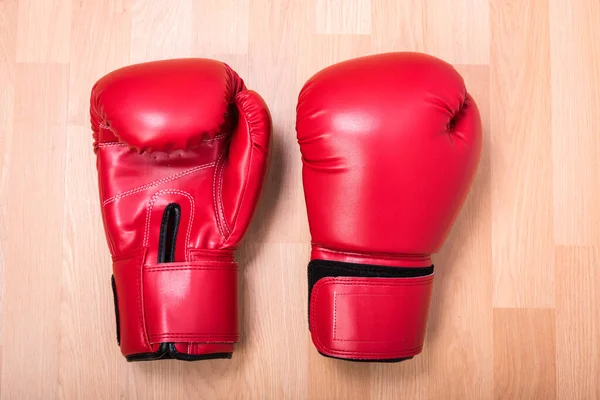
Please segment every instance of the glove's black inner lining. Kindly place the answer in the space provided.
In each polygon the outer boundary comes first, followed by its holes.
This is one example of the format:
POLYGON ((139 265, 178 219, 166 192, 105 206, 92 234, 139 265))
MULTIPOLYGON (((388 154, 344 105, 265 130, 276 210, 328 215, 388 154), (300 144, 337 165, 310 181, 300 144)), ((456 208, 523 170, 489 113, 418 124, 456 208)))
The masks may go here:
POLYGON ((160 233, 158 249, 158 263, 166 263, 175 261, 175 254, 177 234, 180 222, 181 214, 181 209, 178 203, 170 203, 165 208, 160 229, 160 233))
POLYGON ((116 285, 114 275, 112 275, 111 278, 111 285, 113 292, 114 306, 115 310, 116 322, 116 330, 117 342, 120 347, 120 325, 119 312, 117 294, 116 285))
MULTIPOLYGON (((169 263, 175 261, 175 254, 177 234, 181 215, 181 207, 176 203, 170 203, 165 207, 160 228, 160 232, 158 248, 158 263, 169 263)), ((157 358, 175 358, 177 354, 175 346, 173 342, 162 342, 156 354, 140 355, 136 355, 134 360, 141 360, 157 358), (171 350, 175 351, 172 354, 171 350)), ((128 360, 132 360, 131 355, 128 360)))

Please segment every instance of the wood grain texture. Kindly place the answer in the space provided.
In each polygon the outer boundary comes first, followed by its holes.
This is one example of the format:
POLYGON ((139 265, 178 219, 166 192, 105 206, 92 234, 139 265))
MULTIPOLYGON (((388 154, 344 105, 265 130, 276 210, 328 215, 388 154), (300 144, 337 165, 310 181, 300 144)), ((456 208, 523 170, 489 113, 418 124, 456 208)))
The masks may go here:
MULTIPOLYGON (((192 25, 194 45, 194 50, 202 54, 209 54, 213 56, 229 54, 237 54, 244 55, 248 54, 249 36, 249 14, 250 0, 230 0, 226 1, 216 0, 194 0, 192 17, 194 21, 192 25)), ((264 23, 269 20, 263 20, 264 23)))
POLYGON ((344 1, 338 0, 316 0, 316 32, 319 34, 346 34, 367 35, 371 33, 372 14, 371 13, 371 0, 348 0, 344 1))
POLYGON ((557 289, 556 320, 556 333, 557 349, 556 356, 558 393, 560 398, 587 399, 595 399, 600 398, 600 274, 598 267, 600 263, 600 247, 573 247, 556 247, 557 289))
POLYGON ((17 43, 16 53, 18 62, 42 63, 49 62, 68 62, 70 51, 70 31, 72 11, 71 6, 71 0, 18 0, 17 43))
POLYGON ((494 273, 493 306, 498 307, 554 307, 552 167, 551 104, 549 48, 548 3, 539 0, 517 1, 493 0, 491 4, 491 65, 490 82, 494 103, 491 108, 492 145, 492 253, 494 273))
POLYGON ((179 57, 190 57, 192 48, 192 37, 193 5, 192 0, 165 1, 159 0, 131 0, 131 35, 130 54, 132 63, 179 57))
POLYGON ((1 384, 2 396, 8 398, 42 397, 49 390, 54 394, 57 389, 61 310, 62 231, 64 207, 68 73, 67 64, 22 64, 16 68, 12 135, 10 139, 10 163, 7 167, 8 185, 4 206, 7 211, 8 242, 5 255, 3 313, 3 370, 1 384))
POLYGON ((16 53, 18 6, 18 0, 0 1, 0 62, 15 61, 16 53))
POLYGON ((488 64, 490 43, 489 0, 463 0, 459 1, 447 0, 426 0, 422 2, 423 6, 424 36, 425 50, 429 53, 445 59, 449 62, 461 64, 488 64))
POLYGON ((600 245, 600 208, 597 203, 600 196, 600 169, 597 162, 600 157, 600 122, 596 115, 600 106, 600 26, 597 22, 600 18, 600 6, 599 2, 552 0, 550 19, 553 28, 551 32, 552 108, 553 177, 554 199, 554 236, 556 244, 569 245, 600 245))
POLYGON ((423 28, 422 8, 424 3, 420 0, 399 1, 379 0, 372 0, 373 26, 372 24, 371 44, 373 52, 380 52, 397 51, 401 49, 405 51, 424 51, 423 28))
POLYGON ((0 0, 0 399, 156 398, 161 399, 539 399, 600 400, 600 167, 600 126, 596 114, 600 104, 600 4, 594 0, 305 0, 283 1, 253 0, 0 0), (346 59, 385 51, 425 51, 455 64, 481 109, 484 131, 484 151, 472 190, 441 252, 434 257, 436 276, 424 353, 401 364, 348 363, 319 356, 307 330, 307 272, 310 239, 301 181, 301 161, 294 130, 296 100, 303 83, 319 69, 346 59), (88 111, 91 86, 103 74, 130 63, 176 57, 209 57, 228 62, 265 99, 272 113, 274 130, 269 171, 257 213, 237 254, 241 269, 239 290, 242 338, 232 359, 187 363, 173 361, 127 364, 116 346, 109 257, 101 221, 88 111))
POLYGON ((77 3, 73 10, 73 21, 71 29, 71 52, 69 66, 69 89, 68 120, 70 125, 74 125, 84 128, 88 128, 89 122, 89 101, 91 89, 88 84, 98 79, 108 70, 113 70, 128 64, 130 59, 131 14, 128 3, 119 0, 111 1, 82 0, 77 3), (101 20, 97 15, 102 15, 101 20))
MULTIPOLYGON (((12 134, 13 128, 13 123, 12 119, 14 102, 15 82, 15 78, 14 63, 0 62, 0 85, 3 89, 0 92, 0 109, 4 111, 0 115, 0 227, 0 337, 0 348, 3 341, 3 329, 4 325, 3 310, 1 306, 4 302, 5 284, 3 284, 7 262, 8 243, 10 234, 8 227, 9 214, 7 209, 9 188, 9 167, 11 163, 12 134)), ((0 368, 2 363, 0 360, 0 368)))
POLYGON ((555 335, 555 317, 554 310, 546 309, 494 309, 494 399, 530 399, 551 400, 556 398, 555 335))

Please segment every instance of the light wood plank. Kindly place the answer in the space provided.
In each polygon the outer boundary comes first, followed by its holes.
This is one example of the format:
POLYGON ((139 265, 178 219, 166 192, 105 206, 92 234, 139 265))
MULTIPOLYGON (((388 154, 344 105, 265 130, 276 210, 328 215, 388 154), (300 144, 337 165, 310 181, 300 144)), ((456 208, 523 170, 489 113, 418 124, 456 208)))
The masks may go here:
MULTIPOLYGON (((202 57, 218 57, 224 54, 234 54, 238 55, 248 53, 249 37, 249 26, 250 0, 193 0, 193 39, 195 55, 202 57)), ((269 25, 275 21, 261 17, 260 24, 269 25)))
POLYGON ((366 56, 373 54, 373 42, 371 37, 364 35, 360 36, 346 35, 316 35, 311 44, 311 50, 319 56, 307 60, 310 66, 311 72, 307 79, 320 70, 333 64, 355 58, 366 56))
MULTIPOLYGON (((247 234, 269 243, 282 243, 305 244, 310 241, 303 190, 301 183, 301 156, 296 139, 295 122, 297 97, 304 82, 315 72, 311 64, 313 58, 304 56, 313 52, 313 41, 304 39, 314 31, 314 12, 300 2, 265 2, 261 0, 252 0, 250 4, 250 41, 248 57, 248 73, 245 77, 245 81, 249 87, 261 94, 270 109, 273 125, 269 168, 260 202, 250 230, 247 234), (265 19, 271 23, 265 24, 265 19), (279 221, 286 221, 282 225, 279 221)), ((302 261, 308 262, 308 258, 302 261)))
POLYGON ((19 0, 18 4, 17 35, 17 47, 16 58, 18 62, 48 62, 67 63, 69 59, 70 47, 70 38, 71 12, 72 0, 19 0))
MULTIPOLYGON (((370 370, 370 399, 418 400, 427 399, 433 399, 429 384, 432 380, 430 374, 430 369, 434 358, 430 357, 430 353, 427 351, 411 359, 398 363, 389 364, 385 363, 373 364, 370 370)), ((356 397, 358 400, 362 397, 356 397)))
POLYGON ((309 337, 306 350, 309 354, 310 369, 309 374, 309 399, 316 399, 330 400, 339 399, 370 399, 370 383, 373 378, 372 370, 377 367, 368 363, 361 363, 342 361, 321 356, 313 345, 309 337))
POLYGON ((21 64, 16 69, 13 130, 6 202, 8 236, 6 246, 4 281, 5 289, 3 307, 3 344, 11 344, 3 347, 3 370, 0 391, 1 398, 45 398, 55 396, 57 391, 59 347, 62 252, 62 233, 64 198, 66 114, 68 79, 68 65, 48 64, 21 64), (40 93, 53 95, 40 97, 40 93))
POLYGON ((491 21, 491 93, 494 103, 491 109, 492 138, 491 145, 494 149, 491 160, 493 262, 494 274, 493 303, 495 307, 554 307, 553 229, 552 176, 551 118, 550 89, 548 4, 542 1, 513 2, 494 0, 492 4, 491 21))
POLYGON ((597 203, 600 196, 600 169, 597 164, 600 157, 600 123, 596 115, 600 107, 600 27, 600 3, 591 1, 550 0, 551 40, 551 59, 553 168, 554 208, 554 237, 557 244, 570 245, 592 245, 600 243, 600 208, 597 203))
POLYGON ((596 247, 583 248, 579 247, 559 247, 556 251, 557 289, 556 332, 556 345, 557 383, 558 398, 579 400, 600 398, 600 272, 597 268, 600 264, 600 248, 596 247))
POLYGON ((555 352, 555 319, 554 310, 540 309, 494 309, 494 399, 508 399, 551 400, 556 397, 555 375, 556 369, 554 356, 555 352))
POLYGON ((95 155, 92 150, 92 140, 89 127, 70 125, 67 130, 66 150, 66 170, 70 172, 65 176, 62 239, 63 260, 60 270, 62 293, 60 304, 60 341, 58 345, 60 353, 59 364, 59 385, 64 398, 84 398, 90 391, 102 398, 115 398, 119 396, 119 386, 128 366, 120 361, 121 356, 116 340, 114 307, 110 281, 112 263, 103 232, 103 227, 98 199, 97 181, 93 178, 96 173, 95 155), (104 373, 96 373, 100 367, 104 373))
POLYGON ((310 247, 306 244, 269 244, 257 242, 250 236, 244 245, 237 253, 241 270, 242 288, 240 296, 242 329, 243 337, 235 355, 239 366, 240 380, 246 384, 231 389, 227 398, 245 398, 262 399, 266 398, 307 399, 309 386, 297 382, 309 382, 309 355, 307 351, 309 333, 307 325, 306 274, 306 261, 309 257, 310 247))
MULTIPOLYGON (((9 182, 11 166, 12 147, 13 135, 13 118, 15 87, 15 64, 6 62, 0 62, 0 86, 2 89, 0 92, 0 196, 0 281, 5 282, 5 271, 7 268, 7 261, 6 257, 8 249, 8 242, 10 235, 8 228, 9 212, 8 204, 9 182)), ((0 284, 0 346, 3 342, 3 310, 4 294, 5 290, 4 285, 0 284)))
POLYGON ((192 57, 192 44, 193 4, 192 0, 165 1, 161 0, 129 0, 132 2, 131 9, 131 32, 130 59, 132 63, 137 63, 161 59, 192 57))
POLYGON ((0 2, 0 63, 4 62, 15 61, 16 53, 17 30, 18 0, 8 0, 0 2))
POLYGON ((373 25, 372 30, 373 52, 410 51, 424 51, 425 45, 423 34, 423 1, 419 0, 396 1, 384 0, 372 0, 373 25))
MULTIPOLYGON (((490 0, 424 0, 423 5, 423 37, 425 41, 425 51, 442 58, 452 63, 463 64, 488 64, 490 60, 490 45, 489 6, 490 0)), ((514 6, 519 7, 517 1, 514 6)), ((491 0, 492 4, 496 0, 491 0)), ((503 1, 507 3, 513 2, 503 1)))
POLYGON ((372 19, 371 0, 316 0, 316 33, 321 34, 345 34, 366 35, 371 34, 372 26, 372 19))
POLYGON ((69 123, 88 128, 88 137, 91 141, 91 133, 89 119, 89 101, 92 85, 103 75, 113 70, 129 64, 130 43, 131 7, 128 0, 112 0, 108 1, 86 0, 80 0, 73 7, 73 22, 71 28, 71 48, 69 84, 69 123), (97 15, 102 15, 101 20, 97 15))
MULTIPOLYGON (((13 118, 15 79, 14 63, 8 61, 14 59, 14 41, 16 30, 16 20, 10 21, 11 16, 16 15, 16 1, 4 4, 0 3, 0 58, 0 102, 0 281, 5 282, 6 258, 9 235, 8 226, 9 215, 8 210, 9 174, 11 163, 11 152, 13 133, 13 118)), ((3 361, 2 356, 3 333, 5 320, 3 315, 5 291, 4 285, 0 283, 0 381, 1 383, 3 361)))

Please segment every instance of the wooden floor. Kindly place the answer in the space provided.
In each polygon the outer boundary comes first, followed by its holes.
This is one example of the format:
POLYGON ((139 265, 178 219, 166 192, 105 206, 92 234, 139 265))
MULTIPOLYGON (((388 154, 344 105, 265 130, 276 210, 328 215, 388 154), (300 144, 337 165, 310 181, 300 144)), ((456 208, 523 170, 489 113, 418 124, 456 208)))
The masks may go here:
POLYGON ((4 399, 371 399, 600 399, 600 23, 600 3, 596 0, 228 0, 0 0, 0 397, 4 399), (307 296, 306 267, 309 256, 309 235, 300 176, 301 161, 294 130, 296 97, 304 81, 319 69, 337 61, 373 53, 406 50, 424 51, 456 64, 482 111, 485 137, 482 160, 472 192, 443 250, 435 258, 437 272, 426 343, 422 355, 401 364, 348 363, 320 357, 310 342, 306 316, 307 296), (111 264, 101 222, 88 111, 90 90, 95 80, 115 68, 142 61, 187 56, 217 58, 230 64, 271 106, 275 130, 270 172, 256 218, 240 250, 242 338, 232 361, 126 363, 116 346, 110 275, 111 264))

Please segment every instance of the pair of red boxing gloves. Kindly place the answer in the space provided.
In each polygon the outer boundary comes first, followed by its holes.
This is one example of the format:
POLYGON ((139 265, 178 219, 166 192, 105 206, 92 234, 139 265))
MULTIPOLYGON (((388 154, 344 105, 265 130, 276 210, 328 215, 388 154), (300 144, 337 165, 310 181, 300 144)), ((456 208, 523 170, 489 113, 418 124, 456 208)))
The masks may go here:
MULTIPOLYGON (((463 79, 451 65, 428 55, 413 53, 389 53, 346 61, 321 70, 306 83, 298 97, 296 130, 303 162, 303 183, 312 241, 312 253, 308 269, 309 327, 315 347, 325 356, 358 361, 401 361, 422 352, 434 273, 431 255, 439 250, 460 209, 475 174, 481 151, 481 122, 477 106, 466 90, 463 79)), ((130 361, 172 358, 183 360, 230 358, 239 335, 237 305, 238 268, 233 254, 247 228, 258 201, 267 168, 271 127, 270 111, 258 93, 246 89, 243 80, 227 64, 207 59, 180 59, 133 65, 113 72, 100 79, 93 88, 90 108, 97 164, 102 215, 113 262, 113 285, 118 339, 122 353, 130 361)))

